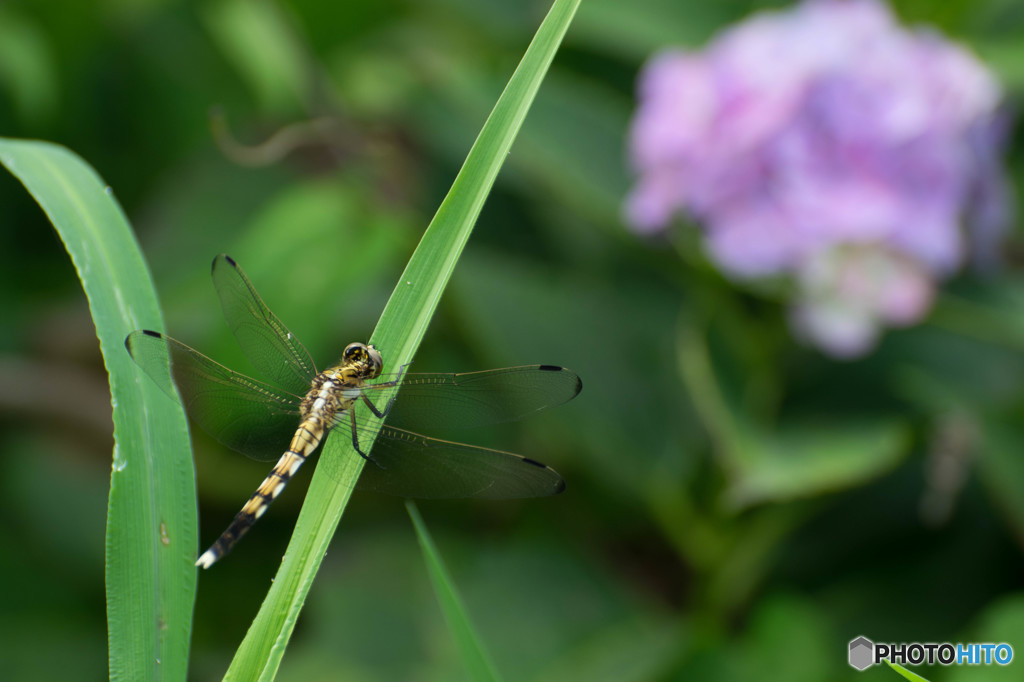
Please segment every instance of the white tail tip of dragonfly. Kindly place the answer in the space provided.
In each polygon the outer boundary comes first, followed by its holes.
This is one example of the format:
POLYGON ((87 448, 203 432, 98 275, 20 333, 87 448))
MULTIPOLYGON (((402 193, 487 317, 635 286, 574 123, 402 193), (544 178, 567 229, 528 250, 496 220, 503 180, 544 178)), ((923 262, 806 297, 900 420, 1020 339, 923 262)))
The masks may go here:
POLYGON ((206 569, 210 568, 217 560, 217 556, 212 551, 208 550, 202 554, 194 565, 206 569))

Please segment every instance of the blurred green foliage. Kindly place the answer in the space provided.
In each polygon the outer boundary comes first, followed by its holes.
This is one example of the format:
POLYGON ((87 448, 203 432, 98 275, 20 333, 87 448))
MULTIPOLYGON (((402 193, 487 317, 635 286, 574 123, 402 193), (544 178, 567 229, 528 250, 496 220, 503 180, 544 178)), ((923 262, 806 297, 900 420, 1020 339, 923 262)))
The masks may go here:
MULTIPOLYGON (((476 440, 549 462, 568 479, 568 491, 559 498, 508 503, 432 502, 419 507, 496 667, 506 680, 784 680, 897 679, 890 669, 857 673, 845 664, 846 642, 860 634, 879 641, 1005 641, 1019 645, 1024 606, 1024 285, 1011 242, 1004 272, 952 281, 927 325, 889 334, 873 356, 839 364, 792 342, 779 304, 733 286, 709 269, 692 240, 644 242, 622 226, 618 207, 630 181, 623 150, 635 73, 649 53, 669 45, 698 46, 727 23, 774 2, 585 1, 520 135, 415 363, 417 370, 465 370, 537 362, 568 365, 584 378, 584 392, 572 405, 476 440)), ((55 140, 86 158, 113 188, 138 234, 158 284, 170 334, 245 371, 223 320, 207 272, 212 255, 227 251, 239 261, 275 312, 323 363, 370 332, 392 287, 549 3, 454 0, 335 3, 313 0, 183 2, 11 0, 0 6, 0 136, 55 140), (211 129, 213 106, 224 119, 211 129)), ((0 480, 0 575, 10 587, 0 598, 0 666, 6 679, 101 679, 107 674, 102 547, 112 443, 107 380, 83 295, 57 237, 21 186, 0 179, 0 389, 4 475, 0 480)), ((401 501, 357 494, 339 531, 280 670, 280 679, 460 679, 465 673, 430 586, 401 501)), ((219 678, 255 614, 284 549, 308 479, 301 476, 227 561, 201 576, 190 665, 194 679, 219 678)), ((905 21, 936 25, 987 58, 1018 108, 1024 94, 1024 16, 1015 0, 908 2, 896 3, 905 21)), ((264 467, 224 451, 196 432, 202 542, 211 541, 267 472, 264 467)), ((1012 679, 1012 669, 930 669, 914 668, 930 680, 1012 679)), ((1007 156, 1012 181, 1024 183, 1024 157, 1018 135, 1007 156)))

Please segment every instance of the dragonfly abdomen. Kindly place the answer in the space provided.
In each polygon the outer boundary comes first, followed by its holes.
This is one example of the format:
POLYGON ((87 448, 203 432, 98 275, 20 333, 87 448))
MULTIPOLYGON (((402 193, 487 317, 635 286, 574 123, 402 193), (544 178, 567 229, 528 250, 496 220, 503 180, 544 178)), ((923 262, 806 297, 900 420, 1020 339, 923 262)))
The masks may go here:
POLYGON ((320 444, 327 430, 341 419, 351 406, 354 397, 350 397, 350 387, 324 373, 317 376, 301 405, 302 421, 294 434, 287 450, 216 542, 199 557, 195 565, 207 568, 228 553, 234 545, 266 511, 270 505, 283 491, 287 484, 306 460, 320 444))
POLYGON ((209 549, 197 560, 196 565, 207 568, 228 553, 234 545, 267 510, 272 502, 282 493, 287 484, 321 441, 325 432, 323 421, 318 418, 310 418, 300 424, 290 444, 289 448, 282 456, 272 470, 251 496, 229 526, 209 549))

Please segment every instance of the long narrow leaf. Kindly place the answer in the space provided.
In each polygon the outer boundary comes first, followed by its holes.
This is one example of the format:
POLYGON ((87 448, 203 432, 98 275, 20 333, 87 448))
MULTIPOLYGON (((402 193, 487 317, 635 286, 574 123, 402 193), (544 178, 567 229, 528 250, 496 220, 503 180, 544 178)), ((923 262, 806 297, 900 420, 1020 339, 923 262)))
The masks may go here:
POLYGON ((478 681, 495 680, 500 679, 488 654, 479 638, 451 577, 415 504, 411 501, 406 501, 406 507, 415 528, 428 573, 446 621, 453 635, 470 679, 478 681))
MULTIPOLYGON (((411 362, 496 177, 579 4, 579 0, 556 0, 477 138, 451 188, 431 222, 398 283, 370 340, 383 352, 387 372, 411 362)), ((340 469, 343 463, 348 479, 341 486, 317 468, 282 565, 265 600, 228 670, 229 679, 273 679, 310 587, 364 463, 354 451, 345 433, 329 436, 320 457, 334 459, 333 468, 340 469)))
POLYGON ((180 406, 167 399, 131 362, 123 344, 126 334, 137 327, 162 328, 162 323, 154 288, 137 245, 119 205, 91 167, 67 149, 49 143, 0 139, 0 161, 20 180, 43 209, 62 238, 85 290, 111 384, 115 441, 106 534, 106 584, 110 677, 114 680, 185 680, 196 582, 193 563, 197 541, 195 482, 185 419, 180 406))

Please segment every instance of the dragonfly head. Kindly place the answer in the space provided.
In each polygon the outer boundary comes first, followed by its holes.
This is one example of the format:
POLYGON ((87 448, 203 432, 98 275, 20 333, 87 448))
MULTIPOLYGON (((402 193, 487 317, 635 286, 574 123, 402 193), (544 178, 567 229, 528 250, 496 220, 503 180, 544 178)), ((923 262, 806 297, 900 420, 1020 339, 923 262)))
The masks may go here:
POLYGON ((343 351, 342 362, 352 367, 362 379, 373 379, 379 376, 382 370, 383 362, 381 354, 374 346, 356 342, 348 345, 343 351))

